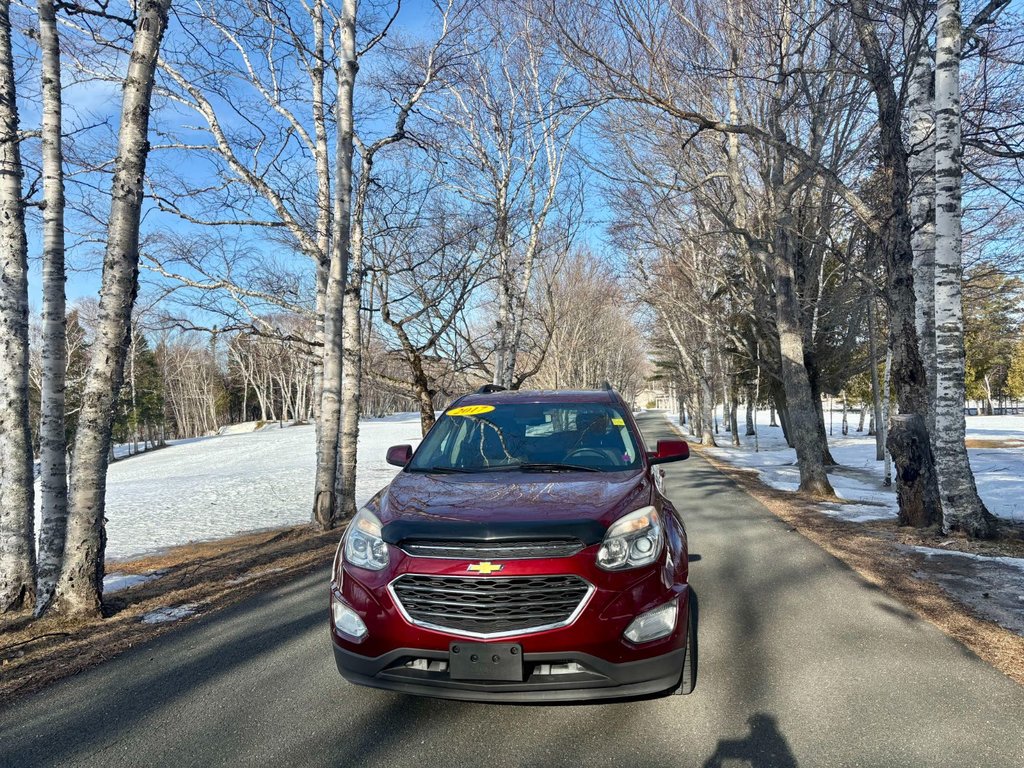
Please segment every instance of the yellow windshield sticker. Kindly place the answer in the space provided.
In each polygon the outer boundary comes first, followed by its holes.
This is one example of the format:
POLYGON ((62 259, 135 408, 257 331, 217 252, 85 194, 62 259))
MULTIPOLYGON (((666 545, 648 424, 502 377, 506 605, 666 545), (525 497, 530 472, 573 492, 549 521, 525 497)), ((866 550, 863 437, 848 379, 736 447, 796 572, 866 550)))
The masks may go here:
POLYGON ((623 418, 612 417, 611 421, 612 425, 621 427, 625 426, 625 422, 623 418))
POLYGON ((458 407, 447 411, 447 415, 452 416, 474 416, 490 412, 496 409, 493 405, 471 405, 458 407))

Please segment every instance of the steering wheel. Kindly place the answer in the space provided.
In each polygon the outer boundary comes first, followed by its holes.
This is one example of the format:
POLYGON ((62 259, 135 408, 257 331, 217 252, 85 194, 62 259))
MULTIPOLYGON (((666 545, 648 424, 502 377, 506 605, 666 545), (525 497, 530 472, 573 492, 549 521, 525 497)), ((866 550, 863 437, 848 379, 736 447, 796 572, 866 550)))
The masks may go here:
POLYGON ((614 464, 620 464, 619 460, 612 450, 587 447, 581 447, 571 451, 566 455, 565 459, 592 457, 602 460, 610 460, 614 464))

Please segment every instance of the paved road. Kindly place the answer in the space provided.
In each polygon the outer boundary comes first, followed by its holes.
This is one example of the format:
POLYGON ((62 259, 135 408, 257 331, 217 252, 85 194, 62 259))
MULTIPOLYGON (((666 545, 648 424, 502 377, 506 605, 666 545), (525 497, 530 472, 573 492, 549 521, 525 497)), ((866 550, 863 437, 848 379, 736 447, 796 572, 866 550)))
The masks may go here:
MULTIPOLYGON (((349 686, 336 675, 326 628, 326 570, 210 617, 0 711, 0 766, 345 766, 612 766, 1024 766, 1024 691, 780 522, 699 457, 667 468, 669 493, 687 519, 693 553, 692 581, 700 599, 700 674, 694 695, 646 701, 578 706, 495 706, 421 699, 349 686)), ((648 440, 669 435, 664 421, 654 414, 641 421, 648 440)))

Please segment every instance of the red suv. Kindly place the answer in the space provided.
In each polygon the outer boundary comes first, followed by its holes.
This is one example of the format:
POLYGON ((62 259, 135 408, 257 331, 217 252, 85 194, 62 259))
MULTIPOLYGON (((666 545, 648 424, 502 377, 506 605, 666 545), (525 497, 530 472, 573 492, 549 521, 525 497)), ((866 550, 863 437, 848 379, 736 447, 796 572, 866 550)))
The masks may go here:
POLYGON ((691 691, 696 679, 696 628, 690 590, 685 525, 662 491, 662 471, 652 465, 688 458, 686 441, 661 440, 655 453, 648 453, 629 408, 615 391, 502 391, 490 385, 453 403, 413 452, 409 445, 390 448, 387 459, 404 469, 356 515, 347 528, 335 558, 331 588, 331 631, 338 670, 350 682, 409 693, 478 701, 524 702, 595 699, 691 691))

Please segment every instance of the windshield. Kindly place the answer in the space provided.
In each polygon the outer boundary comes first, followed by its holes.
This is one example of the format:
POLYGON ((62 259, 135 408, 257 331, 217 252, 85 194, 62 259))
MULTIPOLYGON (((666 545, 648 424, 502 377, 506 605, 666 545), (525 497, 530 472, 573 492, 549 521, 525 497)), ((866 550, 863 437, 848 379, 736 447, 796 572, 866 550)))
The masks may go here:
POLYGON ((543 471, 558 471, 562 470, 619 471, 638 468, 641 464, 639 451, 622 412, 616 407, 598 403, 518 404, 457 406, 447 411, 425 438, 408 467, 412 471, 480 472, 517 469, 543 471))

